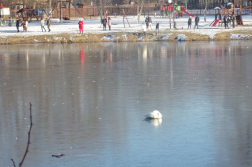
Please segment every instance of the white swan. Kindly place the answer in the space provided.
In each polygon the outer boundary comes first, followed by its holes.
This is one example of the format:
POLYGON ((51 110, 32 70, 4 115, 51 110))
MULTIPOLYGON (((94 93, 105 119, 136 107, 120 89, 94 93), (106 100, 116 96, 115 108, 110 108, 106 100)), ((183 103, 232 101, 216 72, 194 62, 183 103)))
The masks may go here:
POLYGON ((155 110, 151 112, 150 113, 145 115, 146 118, 149 119, 161 119, 162 118, 162 114, 157 110, 155 110))

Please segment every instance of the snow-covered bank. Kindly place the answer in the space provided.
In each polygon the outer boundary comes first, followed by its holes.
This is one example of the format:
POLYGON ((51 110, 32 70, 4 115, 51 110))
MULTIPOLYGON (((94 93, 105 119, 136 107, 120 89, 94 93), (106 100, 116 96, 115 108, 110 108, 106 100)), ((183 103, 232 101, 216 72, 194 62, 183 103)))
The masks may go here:
MULTIPOLYGON (((22 27, 20 27, 21 32, 17 33, 15 23, 10 28, 7 22, 0 26, 0 44, 23 43, 27 43, 48 42, 52 43, 57 42, 88 42, 111 41, 144 41, 167 40, 219 40, 238 39, 233 37, 238 36, 247 35, 247 37, 242 39, 251 39, 252 29, 249 25, 252 24, 252 16, 250 15, 242 16, 245 26, 239 26, 234 29, 226 29, 223 27, 208 27, 214 21, 214 16, 207 16, 207 20, 205 23, 202 15, 200 18, 199 29, 187 29, 188 16, 185 15, 183 18, 175 19, 178 28, 174 29, 172 24, 170 30, 170 22, 169 18, 152 17, 152 30, 147 30, 146 36, 142 36, 141 40, 138 35, 143 33, 141 24, 137 24, 137 17, 129 16, 128 19, 130 26, 130 28, 125 18, 125 27, 124 29, 123 17, 119 16, 115 18, 112 15, 112 30, 103 31, 99 18, 93 19, 88 19, 84 20, 84 34, 79 34, 78 27, 78 19, 69 21, 63 21, 62 25, 58 19, 52 19, 51 32, 41 32, 40 22, 34 21, 28 24, 28 32, 22 32, 22 27), (157 20, 160 25, 160 31, 159 36, 156 37, 154 31, 157 20), (238 35, 229 35, 233 33, 238 35)), ((145 19, 142 15, 141 20, 142 24, 145 19)), ((194 25, 194 20, 193 22, 192 28, 194 25)))

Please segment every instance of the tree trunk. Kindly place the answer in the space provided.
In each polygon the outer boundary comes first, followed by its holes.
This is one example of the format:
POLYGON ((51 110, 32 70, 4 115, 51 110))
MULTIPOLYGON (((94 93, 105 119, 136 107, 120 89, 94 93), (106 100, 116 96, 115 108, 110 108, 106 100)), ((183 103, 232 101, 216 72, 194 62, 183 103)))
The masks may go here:
POLYGON ((70 3, 69 8, 73 8, 72 7, 73 0, 70 0, 70 3))
POLYGON ((23 8, 27 7, 25 5, 25 0, 23 0, 23 8))
POLYGON ((140 17, 142 13, 143 10, 144 0, 141 0, 141 2, 139 1, 138 7, 141 3, 141 8, 139 12, 139 6, 138 9, 138 24, 140 24, 140 17))
POLYGON ((204 20, 206 23, 206 13, 208 2, 208 0, 206 0, 206 4, 204 14, 204 20))
POLYGON ((31 8, 35 9, 36 7, 37 0, 34 0, 33 5, 33 7, 31 8))
MULTIPOLYGON (((175 11, 173 7, 173 23, 175 22, 175 11)), ((172 0, 172 3, 174 8, 175 0, 172 0)))
POLYGON ((48 0, 48 5, 50 9, 51 7, 52 0, 48 0))

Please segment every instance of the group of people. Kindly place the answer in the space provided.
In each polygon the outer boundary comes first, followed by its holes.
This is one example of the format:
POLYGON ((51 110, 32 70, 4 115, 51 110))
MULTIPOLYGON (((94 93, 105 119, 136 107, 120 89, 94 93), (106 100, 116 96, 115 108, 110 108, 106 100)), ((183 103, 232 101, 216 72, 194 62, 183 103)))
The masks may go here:
POLYGON ((152 31, 152 20, 150 16, 148 15, 145 20, 146 25, 146 29, 149 29, 149 27, 152 31))
MULTIPOLYGON (((197 27, 198 30, 198 26, 200 18, 199 19, 198 15, 196 15, 195 20, 195 25, 194 29, 197 27)), ((192 20, 192 16, 190 16, 188 20, 188 30, 190 28, 191 30, 192 20)))
POLYGON ((226 28, 230 29, 231 27, 231 21, 233 25, 233 28, 235 28, 235 25, 236 19, 234 15, 225 15, 223 19, 225 27, 226 30, 226 28))
MULTIPOLYGON (((20 20, 18 19, 17 18, 16 23, 17 32, 20 32, 19 27, 22 26, 23 26, 23 32, 27 32, 28 24, 28 20, 24 20, 21 22, 21 26, 20 24, 20 20)), ((40 22, 42 31, 43 33, 43 29, 46 33, 46 30, 44 26, 45 26, 45 20, 43 19, 42 18, 40 22)), ((48 28, 48 32, 52 31, 51 30, 50 28, 51 22, 49 17, 46 21, 47 26, 48 28)))
MULTIPOLYGON (((102 20, 101 18, 101 25, 103 25, 103 30, 106 30, 107 22, 108 24, 109 30, 111 30, 111 17, 108 17, 108 21, 105 16, 102 20)), ((84 34, 83 33, 84 23, 82 19, 78 22, 79 25, 79 29, 80 33, 84 34)))
MULTIPOLYGON (((42 18, 40 23, 41 25, 41 26, 42 33, 44 29, 46 33, 45 24, 45 20, 43 19, 42 18)), ((50 28, 51 24, 51 21, 49 17, 47 20, 46 18, 47 29, 48 27, 48 32, 52 31, 51 30, 50 28)))
POLYGON ((106 26, 108 22, 109 30, 111 30, 111 17, 108 17, 108 21, 105 16, 101 21, 101 23, 103 26, 103 30, 106 30, 106 26))
MULTIPOLYGON (((146 26, 143 21, 142 28, 144 32, 144 36, 146 33, 146 29, 149 29, 150 26, 152 31, 152 29, 151 25, 152 25, 151 17, 149 16, 147 16, 145 20, 146 26)), ((155 29, 156 37, 159 31, 159 23, 157 20, 156 27, 156 31, 155 29)))

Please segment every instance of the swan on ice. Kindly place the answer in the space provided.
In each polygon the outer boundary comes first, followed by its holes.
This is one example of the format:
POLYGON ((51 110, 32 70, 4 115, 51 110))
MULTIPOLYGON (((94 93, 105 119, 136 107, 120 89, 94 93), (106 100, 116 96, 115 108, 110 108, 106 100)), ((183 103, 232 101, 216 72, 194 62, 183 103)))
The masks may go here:
POLYGON ((162 118, 162 114, 157 110, 155 110, 151 112, 150 113, 145 115, 146 118, 149 119, 161 119, 162 118))

